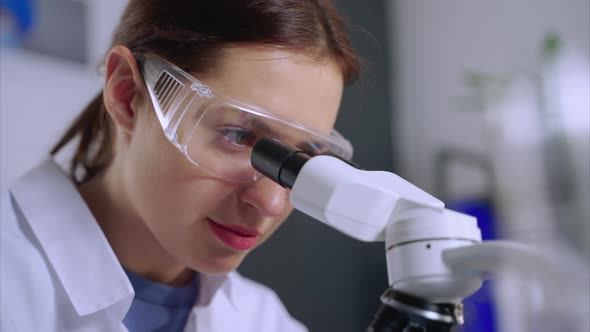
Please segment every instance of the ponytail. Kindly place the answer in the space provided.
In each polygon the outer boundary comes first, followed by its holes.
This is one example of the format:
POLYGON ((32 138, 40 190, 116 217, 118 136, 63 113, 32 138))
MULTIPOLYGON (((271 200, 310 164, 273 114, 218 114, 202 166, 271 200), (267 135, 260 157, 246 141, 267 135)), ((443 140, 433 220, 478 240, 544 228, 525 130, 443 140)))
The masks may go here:
POLYGON ((79 141, 74 154, 70 163, 69 172, 72 179, 78 184, 84 182, 104 170, 109 164, 113 157, 112 135, 111 128, 112 126, 103 104, 103 94, 101 91, 86 107, 82 113, 76 118, 62 137, 51 151, 51 155, 55 155, 65 146, 77 137, 79 137, 79 141))

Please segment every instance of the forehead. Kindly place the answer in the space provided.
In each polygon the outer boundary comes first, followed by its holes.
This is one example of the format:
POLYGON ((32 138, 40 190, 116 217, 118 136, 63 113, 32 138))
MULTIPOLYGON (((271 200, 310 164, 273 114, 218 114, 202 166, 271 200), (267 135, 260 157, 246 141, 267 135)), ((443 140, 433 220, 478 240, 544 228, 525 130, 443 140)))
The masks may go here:
POLYGON ((303 124, 307 127, 323 132, 328 133, 333 127, 341 100, 343 85, 343 79, 338 67, 330 61, 324 60, 319 61, 302 54, 276 48, 262 47, 234 47, 224 50, 222 58, 213 70, 206 76, 201 78, 205 83, 220 91, 227 96, 262 108, 282 118, 303 124))

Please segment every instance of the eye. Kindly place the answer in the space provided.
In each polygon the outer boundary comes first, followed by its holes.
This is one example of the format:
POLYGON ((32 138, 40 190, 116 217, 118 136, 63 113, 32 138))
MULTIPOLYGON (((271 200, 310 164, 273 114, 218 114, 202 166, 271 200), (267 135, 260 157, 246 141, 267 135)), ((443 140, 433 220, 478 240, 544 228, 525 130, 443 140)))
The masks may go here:
POLYGON ((224 128, 219 130, 219 132, 227 142, 228 141, 233 145, 239 147, 247 147, 245 146, 252 147, 256 142, 256 134, 249 130, 243 128, 239 128, 224 128))

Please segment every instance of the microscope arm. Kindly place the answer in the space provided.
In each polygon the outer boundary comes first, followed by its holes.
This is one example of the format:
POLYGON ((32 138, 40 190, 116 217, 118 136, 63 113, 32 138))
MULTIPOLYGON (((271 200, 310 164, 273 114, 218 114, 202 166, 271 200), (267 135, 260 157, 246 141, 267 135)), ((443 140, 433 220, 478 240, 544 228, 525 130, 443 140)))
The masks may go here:
POLYGON ((498 240, 493 241, 487 241, 469 246, 447 249, 442 252, 442 260, 454 273, 467 275, 470 274, 478 274, 484 276, 505 271, 517 271, 521 273, 527 272, 532 274, 541 275, 551 271, 553 262, 540 252, 539 249, 525 244, 510 241, 498 240))

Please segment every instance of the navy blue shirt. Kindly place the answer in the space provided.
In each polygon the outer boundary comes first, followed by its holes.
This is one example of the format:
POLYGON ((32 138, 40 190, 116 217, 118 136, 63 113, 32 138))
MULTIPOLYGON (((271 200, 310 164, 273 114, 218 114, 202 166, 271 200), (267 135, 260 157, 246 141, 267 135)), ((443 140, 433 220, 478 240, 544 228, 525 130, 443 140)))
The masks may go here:
POLYGON ((131 305, 130 309, 124 318, 123 323, 130 332, 164 331, 169 332, 183 331, 192 308, 195 303, 198 292, 198 274, 195 272, 195 277, 189 286, 177 287, 166 285, 151 281, 129 271, 125 270, 135 291, 135 296, 131 305))

